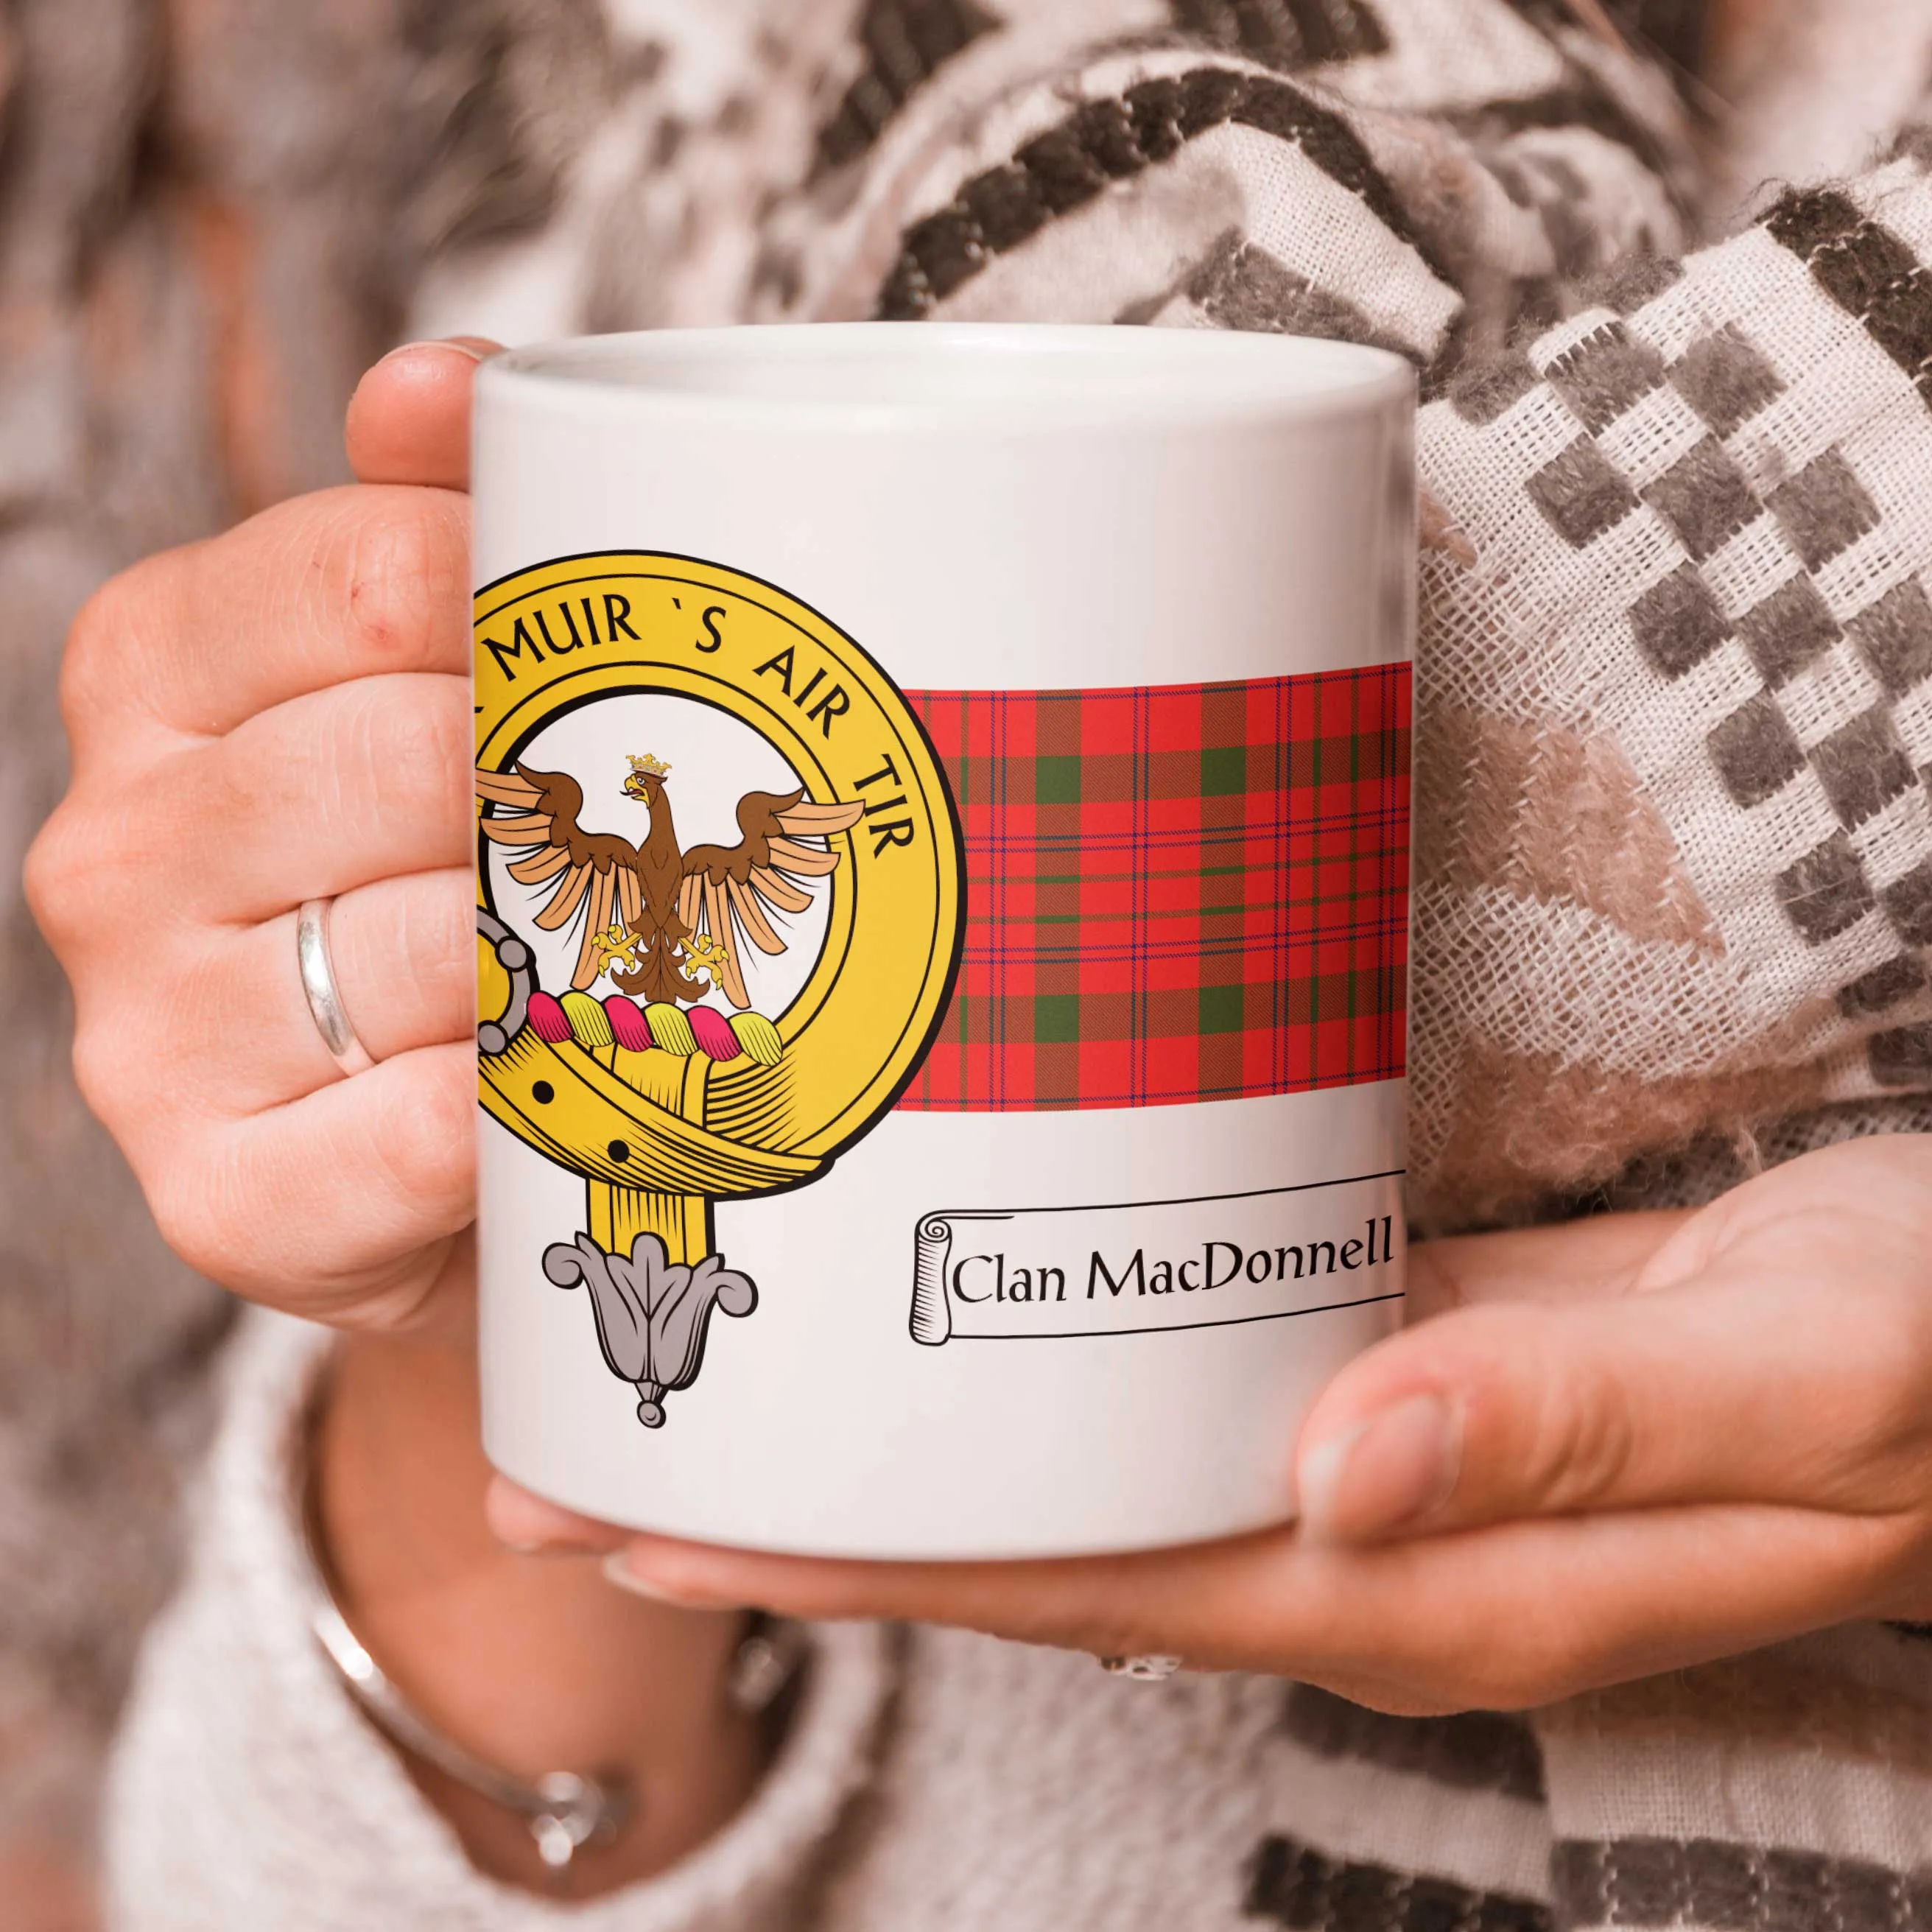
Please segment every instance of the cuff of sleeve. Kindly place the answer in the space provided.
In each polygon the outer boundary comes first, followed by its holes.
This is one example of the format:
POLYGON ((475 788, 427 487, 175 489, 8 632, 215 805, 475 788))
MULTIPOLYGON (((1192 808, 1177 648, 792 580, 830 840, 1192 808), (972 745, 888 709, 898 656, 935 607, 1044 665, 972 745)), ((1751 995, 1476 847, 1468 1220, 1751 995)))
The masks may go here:
MULTIPOLYGON (((207 1474, 188 1580, 148 1642, 109 1793, 108 1858, 116 1924, 133 1932, 316 1928, 519 1928, 555 1925, 560 1907, 478 1874, 450 1830, 342 1690, 311 1636, 289 1477, 296 1431, 329 1342, 327 1332, 281 1316, 252 1316, 229 1364, 227 1414, 207 1474)), ((760 1788, 728 1826, 673 1869, 651 1880, 570 1910, 572 1923, 591 1932, 746 1932, 795 1920, 792 1904, 848 1801, 866 1779, 891 1674, 884 1633, 873 1625, 813 1628, 812 1666, 786 1743, 760 1788)))

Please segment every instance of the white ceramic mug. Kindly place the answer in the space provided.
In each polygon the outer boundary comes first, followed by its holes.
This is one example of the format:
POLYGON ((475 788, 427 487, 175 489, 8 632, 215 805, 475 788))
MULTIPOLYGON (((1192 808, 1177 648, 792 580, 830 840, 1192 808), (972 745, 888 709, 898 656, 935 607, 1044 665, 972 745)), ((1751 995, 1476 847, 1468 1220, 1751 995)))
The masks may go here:
POLYGON ((1334 1370, 1393 1326, 1400 1310, 1408 694, 1414 550, 1412 373, 1391 355, 1331 342, 1146 329, 862 325, 595 338, 498 357, 480 373, 475 437, 482 1383, 488 1455, 532 1490, 602 1519, 726 1544, 866 1557, 1005 1558, 1153 1546, 1248 1531, 1288 1516, 1298 1420, 1334 1370))

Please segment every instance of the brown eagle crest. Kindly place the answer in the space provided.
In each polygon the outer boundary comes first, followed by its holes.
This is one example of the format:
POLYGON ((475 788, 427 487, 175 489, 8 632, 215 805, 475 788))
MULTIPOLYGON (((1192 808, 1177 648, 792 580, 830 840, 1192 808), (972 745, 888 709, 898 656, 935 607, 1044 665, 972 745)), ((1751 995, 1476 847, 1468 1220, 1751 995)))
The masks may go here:
POLYGON ((626 950, 610 944, 614 920, 638 941, 634 968, 610 973, 615 986, 649 1003, 695 1004, 704 997, 707 973, 738 1009, 750 1006, 738 958, 742 940, 770 956, 786 950, 770 914, 803 912, 812 902, 806 883, 834 872, 840 857, 819 842, 859 822, 862 805, 812 803, 801 788, 788 794, 748 791, 736 807, 740 842, 680 848, 664 785, 671 767, 650 755, 633 757, 622 793, 648 806, 650 821, 644 842, 579 830, 583 790, 568 773, 537 772, 519 761, 511 772, 476 772, 476 791, 487 808, 480 824, 485 836, 521 854, 508 867, 512 877, 526 886, 557 881, 535 922, 544 931, 560 931, 588 908, 572 986, 584 991, 626 950))

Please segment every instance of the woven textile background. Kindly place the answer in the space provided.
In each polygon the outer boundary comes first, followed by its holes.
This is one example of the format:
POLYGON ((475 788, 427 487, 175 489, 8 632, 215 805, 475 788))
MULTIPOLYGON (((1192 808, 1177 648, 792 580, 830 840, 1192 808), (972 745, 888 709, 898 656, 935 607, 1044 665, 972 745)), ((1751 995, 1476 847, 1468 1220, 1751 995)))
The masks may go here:
POLYGON ((959 814, 968 872, 967 932, 959 976, 932 1048, 901 1105, 925 1111, 1048 1110, 1173 1104, 1360 1084, 1405 1071, 1411 679, 1406 664, 1266 681, 1082 692, 910 693, 946 768, 959 814))

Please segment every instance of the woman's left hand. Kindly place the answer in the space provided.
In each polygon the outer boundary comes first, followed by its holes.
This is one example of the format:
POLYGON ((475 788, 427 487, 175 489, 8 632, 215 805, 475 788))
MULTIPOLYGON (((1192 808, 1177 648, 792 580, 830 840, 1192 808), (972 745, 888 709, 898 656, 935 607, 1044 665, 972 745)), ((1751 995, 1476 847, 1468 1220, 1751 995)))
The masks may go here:
POLYGON ((1418 1246, 1411 1255, 1411 1326, 1346 1367, 1308 1416, 1294 1459, 1300 1524, 1210 1545, 1122 1557, 1012 1563, 872 1563, 776 1557, 624 1533, 567 1516, 500 1480, 492 1508, 500 1532, 622 1550, 611 1565, 645 1592, 684 1604, 754 1604, 802 1617, 911 1618, 1110 1655, 1176 1653, 1193 1667, 1261 1671, 1319 1684, 1360 1702, 1404 1712, 1521 1706, 1736 1652, 1852 1618, 1932 1616, 1932 1135, 1870 1139, 1825 1150, 1763 1175, 1696 1214, 1622 1216, 1418 1246))

